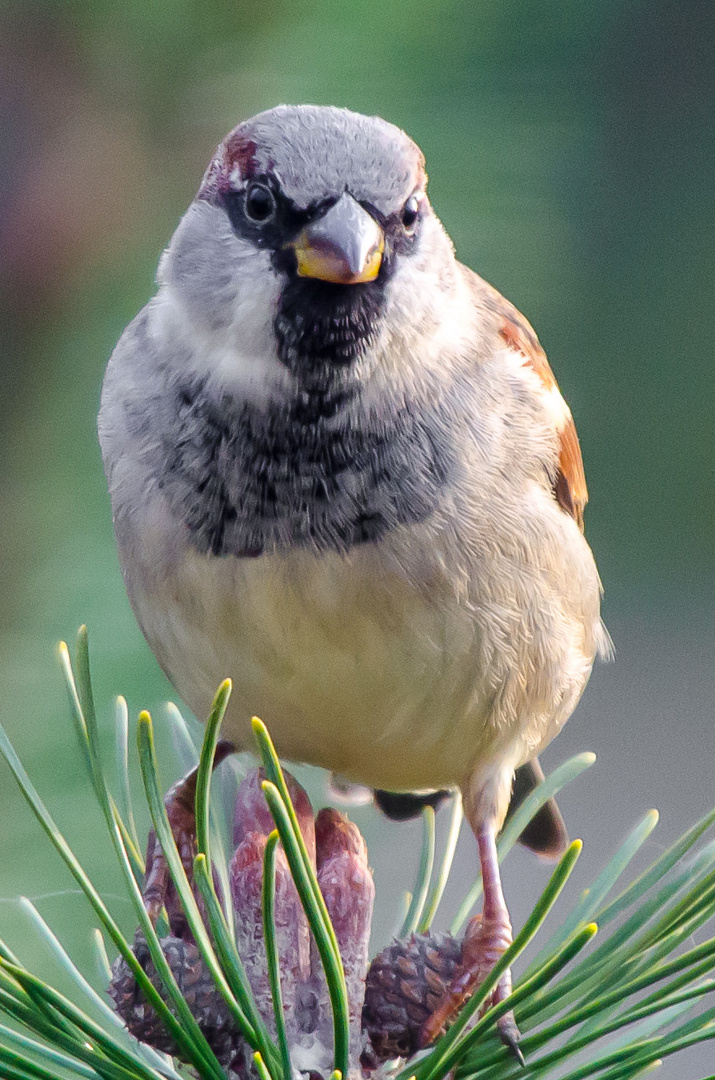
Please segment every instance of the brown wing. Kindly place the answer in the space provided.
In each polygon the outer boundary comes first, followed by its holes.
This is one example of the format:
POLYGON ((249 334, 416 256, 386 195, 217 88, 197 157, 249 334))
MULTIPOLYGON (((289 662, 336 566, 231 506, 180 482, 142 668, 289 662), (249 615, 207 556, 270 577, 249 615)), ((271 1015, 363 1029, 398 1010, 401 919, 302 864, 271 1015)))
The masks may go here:
POLYGON ((588 497, 582 457, 577 432, 569 410, 560 394, 557 383, 544 352, 532 327, 513 305, 485 282, 488 291, 487 304, 498 317, 498 333, 506 344, 523 355, 527 363, 540 379, 546 393, 555 397, 562 409, 562 418, 558 423, 557 433, 560 441, 558 470, 553 486, 554 494, 561 507, 575 519, 583 530, 583 513, 588 497))

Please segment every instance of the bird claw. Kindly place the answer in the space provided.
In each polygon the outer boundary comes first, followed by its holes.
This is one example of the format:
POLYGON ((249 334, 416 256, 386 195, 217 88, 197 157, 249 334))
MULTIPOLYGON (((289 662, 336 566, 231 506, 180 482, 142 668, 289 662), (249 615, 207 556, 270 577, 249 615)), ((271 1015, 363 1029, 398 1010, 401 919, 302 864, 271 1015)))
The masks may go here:
MULTIPOLYGON (((504 918, 485 919, 480 915, 473 918, 467 926, 462 953, 462 962, 460 968, 439 1005, 423 1026, 419 1044, 424 1047, 434 1042, 456 1017, 461 1008, 490 973, 495 964, 511 942, 511 926, 504 918)), ((509 1047, 517 1061, 524 1067, 524 1058, 518 1044, 521 1036, 512 1010, 497 1020, 497 1027, 503 1043, 509 1047)), ((502 975, 493 991, 481 1006, 479 1013, 480 1017, 488 1010, 508 998, 511 992, 511 973, 507 970, 502 975)))
MULTIPOLYGON (((502 1042, 511 1052, 514 1057, 523 1068, 526 1064, 524 1057, 519 1045, 521 1034, 517 1025, 513 1010, 509 1010, 497 1020, 497 1027, 502 1042)), ((504 1001, 510 996, 512 989, 511 973, 508 969, 501 977, 494 990, 480 1010, 480 1015, 504 1001)))
POLYGON ((511 1010, 498 1020, 497 1025, 502 1043, 507 1047, 513 1056, 522 1068, 526 1068, 526 1062, 519 1044, 521 1038, 521 1034, 515 1020, 514 1014, 511 1010))

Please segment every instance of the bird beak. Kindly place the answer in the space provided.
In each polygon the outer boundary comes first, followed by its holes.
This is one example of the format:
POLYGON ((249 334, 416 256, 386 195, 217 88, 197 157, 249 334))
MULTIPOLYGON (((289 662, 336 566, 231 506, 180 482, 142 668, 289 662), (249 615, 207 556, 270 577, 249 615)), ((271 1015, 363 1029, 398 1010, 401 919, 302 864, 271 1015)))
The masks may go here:
POLYGON ((324 215, 308 224, 293 243, 297 264, 298 275, 338 284, 352 284, 372 281, 376 278, 380 269, 384 247, 384 233, 376 221, 347 191, 324 215))

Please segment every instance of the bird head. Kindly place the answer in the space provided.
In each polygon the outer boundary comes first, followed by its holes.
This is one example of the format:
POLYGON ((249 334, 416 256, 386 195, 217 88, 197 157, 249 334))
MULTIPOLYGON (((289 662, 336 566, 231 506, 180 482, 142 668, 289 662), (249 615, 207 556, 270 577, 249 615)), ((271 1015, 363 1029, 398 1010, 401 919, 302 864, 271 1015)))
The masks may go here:
POLYGON ((287 374, 308 388, 342 376, 370 355, 373 367, 383 345, 419 333, 444 317, 444 294, 455 278, 452 246, 428 203, 423 154, 402 130, 380 119, 336 108, 309 106, 279 106, 238 125, 218 147, 191 208, 176 233, 160 269, 160 279, 184 309, 197 332, 222 343, 222 368, 228 372, 227 350, 241 355, 236 371, 265 379, 270 366, 274 383, 287 374))

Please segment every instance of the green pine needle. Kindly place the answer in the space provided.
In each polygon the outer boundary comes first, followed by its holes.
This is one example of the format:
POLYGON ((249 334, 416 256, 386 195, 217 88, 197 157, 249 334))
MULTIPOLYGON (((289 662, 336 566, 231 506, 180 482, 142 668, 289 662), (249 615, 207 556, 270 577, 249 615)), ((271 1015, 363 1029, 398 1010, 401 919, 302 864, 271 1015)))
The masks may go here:
POLYGON ((422 809, 423 833, 423 840, 419 867, 417 879, 406 916, 398 937, 403 938, 408 936, 416 931, 423 915, 433 871, 436 834, 435 829, 435 812, 432 807, 427 806, 422 809))
POLYGON ((221 685, 214 699, 209 717, 207 721, 196 780, 195 807, 195 815, 198 851, 203 853, 206 858, 208 875, 211 875, 212 864, 210 850, 210 788, 216 750, 220 728, 231 695, 232 685, 230 680, 225 680, 221 685))
POLYGON ((280 964, 274 917, 275 896, 276 848, 279 842, 278 830, 274 830, 267 838, 264 855, 264 866, 262 896, 262 905, 264 936, 267 965, 282 1065, 282 1080, 292 1080, 292 1071, 289 1043, 286 1029, 280 975, 280 964))
POLYGON ((424 934, 429 930, 435 917, 443 896, 451 870, 464 817, 461 794, 458 790, 453 796, 452 805, 452 811, 447 838, 441 864, 419 925, 419 931, 424 934))

